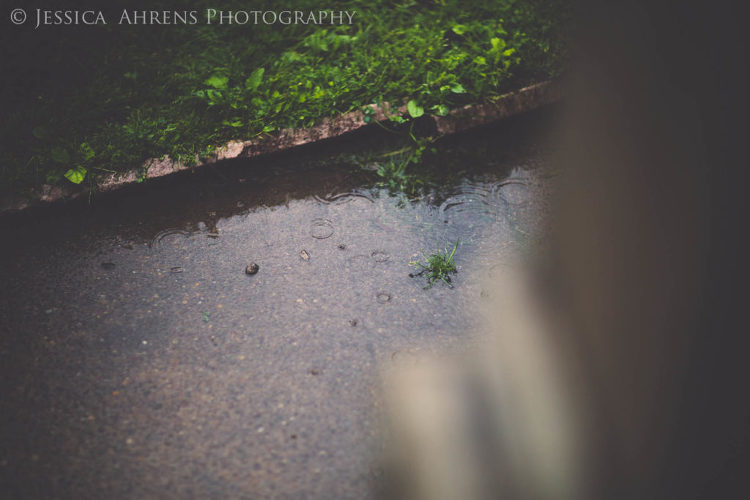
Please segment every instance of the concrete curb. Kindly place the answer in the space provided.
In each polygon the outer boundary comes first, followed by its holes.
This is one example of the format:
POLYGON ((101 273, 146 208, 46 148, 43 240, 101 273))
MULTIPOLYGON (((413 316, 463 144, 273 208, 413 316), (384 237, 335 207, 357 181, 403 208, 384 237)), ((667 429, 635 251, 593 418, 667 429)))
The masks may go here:
MULTIPOLYGON (((365 115, 360 109, 337 117, 324 119, 319 125, 308 129, 285 129, 277 134, 246 141, 231 141, 217 149, 214 155, 192 167, 187 167, 168 157, 147 160, 143 166, 147 168, 146 179, 158 178, 230 159, 249 158, 282 151, 323 140, 342 136, 371 124, 364 121, 365 115)), ((492 103, 467 106, 453 110, 445 117, 428 116, 434 123, 437 133, 441 135, 453 134, 532 110, 561 99, 561 87, 558 81, 545 81, 501 96, 492 103)), ((12 195, 0 201, 0 214, 16 211, 64 200, 71 200, 86 195, 88 191, 77 186, 56 186, 44 185, 34 195, 34 200, 12 195)), ((97 183, 97 191, 108 192, 138 183, 139 167, 104 177, 97 183)), ((381 106, 371 105, 375 112, 373 119, 382 122, 387 121, 386 111, 394 113, 387 102, 381 106)), ((397 113, 406 113, 406 105, 395 108, 397 113)))

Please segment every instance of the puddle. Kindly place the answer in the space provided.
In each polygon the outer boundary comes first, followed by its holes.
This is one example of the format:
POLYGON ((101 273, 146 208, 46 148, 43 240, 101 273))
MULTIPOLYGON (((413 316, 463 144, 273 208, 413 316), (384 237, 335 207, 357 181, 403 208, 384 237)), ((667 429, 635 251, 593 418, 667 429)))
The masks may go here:
POLYGON ((15 422, 2 436, 5 461, 21 463, 32 452, 43 458, 26 469, 29 481, 44 480, 48 470, 58 471, 61 477, 97 477, 99 482, 70 484, 63 497, 103 497, 116 490, 130 497, 134 477, 194 485, 203 497, 252 496, 254 484, 272 484, 290 496, 299 496, 289 488, 301 482, 315 498, 316 485, 344 481, 366 498, 370 487, 362 472, 372 466, 371 448, 379 441, 374 390, 379 364, 421 349, 460 349, 477 322, 482 277, 498 269, 498 256, 522 253, 534 239, 538 171, 548 169, 538 143, 546 119, 544 114, 440 143, 438 154, 427 156, 418 190, 406 195, 391 190, 375 172, 348 159, 360 148, 372 148, 372 156, 403 145, 339 142, 318 153, 308 150, 261 160, 232 162, 215 171, 211 168, 103 198, 93 210, 79 203, 39 217, 0 220, 3 232, 17 235, 2 251, 3 300, 0 304, 0 349, 5 359, 0 385, 15 422), (453 246, 458 241, 453 289, 439 283, 425 291, 426 280, 408 277, 415 269, 409 262, 453 246), (314 461, 322 467, 319 475, 308 475, 314 461), (264 465, 247 473, 253 459, 264 465))

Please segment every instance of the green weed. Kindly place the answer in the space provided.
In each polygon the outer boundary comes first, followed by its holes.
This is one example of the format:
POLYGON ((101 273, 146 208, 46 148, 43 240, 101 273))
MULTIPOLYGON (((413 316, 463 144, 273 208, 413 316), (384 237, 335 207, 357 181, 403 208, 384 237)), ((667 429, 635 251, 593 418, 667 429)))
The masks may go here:
POLYGON ((418 165, 421 161, 427 147, 433 140, 432 138, 417 138, 409 131, 409 135, 411 140, 410 144, 403 148, 392 152, 386 153, 375 164, 377 168, 376 173, 381 180, 380 185, 387 188, 392 194, 403 193, 411 197, 417 196, 425 185, 423 177, 407 171, 408 167, 418 165))
POLYGON ((451 275, 457 273, 457 269, 453 259, 458 245, 458 239, 450 251, 446 248, 442 251, 438 251, 428 256, 423 256, 425 262, 413 261, 408 264, 418 267, 419 271, 409 276, 426 276, 428 283, 425 288, 430 288, 438 281, 442 281, 447 285, 452 288, 451 275))

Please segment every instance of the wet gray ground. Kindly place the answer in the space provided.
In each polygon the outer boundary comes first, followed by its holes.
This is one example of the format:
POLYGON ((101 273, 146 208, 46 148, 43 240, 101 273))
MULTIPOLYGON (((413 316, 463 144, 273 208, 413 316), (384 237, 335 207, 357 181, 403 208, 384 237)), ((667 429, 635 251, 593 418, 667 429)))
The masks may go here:
POLYGON ((94 210, 80 203, 0 220, 3 235, 0 317, 2 424, 0 435, 0 486, 6 498, 367 498, 377 495, 382 482, 380 455, 383 447, 378 372, 389 364, 422 351, 462 350, 480 326, 477 307, 484 295, 482 280, 503 258, 533 246, 540 173, 545 173, 544 134, 551 113, 542 112, 442 143, 426 163, 419 191, 408 196, 377 186, 381 179, 368 168, 376 154, 397 146, 380 139, 354 139, 251 162, 238 162, 96 200, 94 210), (439 283, 428 290, 408 262, 459 240, 453 289, 439 283), (253 261, 260 267, 256 275, 247 275, 244 268, 253 261))

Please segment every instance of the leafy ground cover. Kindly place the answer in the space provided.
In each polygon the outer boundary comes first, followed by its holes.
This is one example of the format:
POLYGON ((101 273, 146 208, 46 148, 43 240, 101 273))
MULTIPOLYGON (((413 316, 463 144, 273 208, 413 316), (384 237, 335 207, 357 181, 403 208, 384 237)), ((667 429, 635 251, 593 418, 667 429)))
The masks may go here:
MULTIPOLYGON (((356 11, 351 25, 278 24, 206 25, 203 13, 218 2, 196 1, 189 7, 199 12, 197 25, 125 26, 114 23, 97 26, 10 27, 2 33, 4 114, 0 130, 4 145, 0 153, 0 191, 23 192, 41 184, 94 183, 98 174, 133 168, 148 158, 167 155, 188 165, 230 139, 247 139, 291 127, 311 127, 322 119, 381 102, 409 103, 407 118, 431 113, 441 115, 459 105, 489 101, 510 90, 558 75, 563 70, 570 14, 567 4, 561 1, 422 0, 418 1, 353 0, 336 3, 335 9, 356 11)), ((284 9, 319 10, 318 1, 301 0, 284 9)), ((224 10, 250 10, 245 1, 229 1, 219 7, 224 10)), ((255 2, 251 9, 280 11, 277 1, 255 2)), ((185 9, 162 0, 148 4, 151 10, 185 9)), ((118 19, 123 6, 105 13, 108 18, 118 19)))

